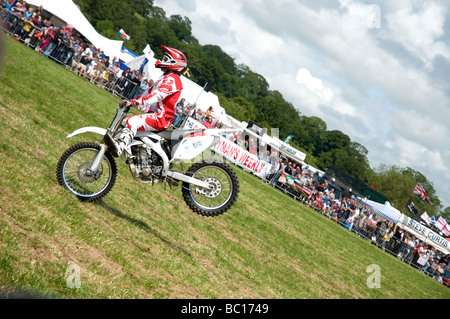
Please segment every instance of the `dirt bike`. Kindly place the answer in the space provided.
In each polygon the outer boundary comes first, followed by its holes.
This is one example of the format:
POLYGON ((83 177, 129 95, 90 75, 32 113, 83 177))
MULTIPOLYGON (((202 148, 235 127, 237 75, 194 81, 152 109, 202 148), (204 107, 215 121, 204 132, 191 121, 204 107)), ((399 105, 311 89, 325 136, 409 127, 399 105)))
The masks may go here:
POLYGON ((204 216, 217 216, 227 211, 235 202, 238 196, 239 188, 239 181, 233 169, 225 162, 207 158, 192 164, 186 172, 183 166, 183 162, 189 162, 218 143, 220 139, 220 134, 237 129, 188 129, 145 132, 138 132, 131 142, 119 156, 113 139, 125 128, 125 120, 130 110, 130 106, 125 103, 120 103, 115 116, 108 129, 90 126, 78 129, 68 135, 68 138, 84 133, 93 132, 103 136, 102 142, 82 142, 72 146, 65 151, 60 158, 57 167, 57 176, 58 182, 81 201, 95 202, 105 196, 112 188, 116 180, 117 172, 116 158, 122 159, 129 167, 131 174, 136 181, 143 183, 158 183, 165 182, 177 186, 181 184, 183 198, 187 205, 195 212, 204 216), (173 170, 174 163, 179 164, 181 170, 173 170))

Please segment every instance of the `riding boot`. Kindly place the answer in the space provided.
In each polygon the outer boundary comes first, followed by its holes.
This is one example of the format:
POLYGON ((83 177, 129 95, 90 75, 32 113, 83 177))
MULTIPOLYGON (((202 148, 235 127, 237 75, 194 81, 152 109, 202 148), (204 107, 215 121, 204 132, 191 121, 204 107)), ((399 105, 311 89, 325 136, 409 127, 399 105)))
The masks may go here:
POLYGON ((124 149, 130 144, 134 137, 132 130, 128 128, 124 128, 119 134, 116 139, 115 142, 118 156, 120 156, 124 149))

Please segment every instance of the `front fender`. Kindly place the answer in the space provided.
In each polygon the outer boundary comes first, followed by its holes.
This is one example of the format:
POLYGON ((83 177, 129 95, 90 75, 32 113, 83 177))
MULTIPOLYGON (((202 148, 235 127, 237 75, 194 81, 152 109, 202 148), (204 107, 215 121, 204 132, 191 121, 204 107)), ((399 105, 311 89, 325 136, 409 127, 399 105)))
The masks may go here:
POLYGON ((69 134, 66 138, 70 138, 76 135, 77 135, 89 132, 95 133, 99 134, 103 136, 107 133, 107 130, 103 128, 98 127, 94 127, 90 126, 92 127, 84 127, 76 130, 69 134))

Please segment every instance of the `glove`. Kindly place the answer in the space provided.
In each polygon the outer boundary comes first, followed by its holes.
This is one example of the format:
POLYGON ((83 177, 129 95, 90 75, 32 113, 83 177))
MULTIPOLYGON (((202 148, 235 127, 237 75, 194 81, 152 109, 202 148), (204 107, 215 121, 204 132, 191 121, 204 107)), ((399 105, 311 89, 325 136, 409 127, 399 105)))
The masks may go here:
POLYGON ((121 108, 124 108, 128 106, 128 107, 132 106, 131 101, 127 100, 124 100, 119 104, 121 108))
POLYGON ((121 102, 121 106, 124 107, 128 106, 129 107, 136 107, 140 104, 137 101, 133 100, 124 100, 121 102))

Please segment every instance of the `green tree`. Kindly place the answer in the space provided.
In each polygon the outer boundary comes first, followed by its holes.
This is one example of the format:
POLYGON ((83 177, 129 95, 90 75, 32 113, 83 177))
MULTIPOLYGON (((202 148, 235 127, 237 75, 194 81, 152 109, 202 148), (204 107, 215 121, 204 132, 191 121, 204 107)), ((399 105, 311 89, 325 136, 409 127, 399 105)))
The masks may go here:
MULTIPOLYGON (((261 75, 250 70, 248 66, 241 64, 237 68, 237 73, 240 80, 240 84, 239 91, 241 95, 253 102, 258 103, 258 98, 267 97, 274 94, 276 95, 276 92, 270 92, 268 83, 266 79, 261 75)), ((286 103, 284 99, 280 102, 286 103)))
POLYGON ((202 50, 206 55, 206 57, 217 60, 221 65, 224 72, 234 76, 237 74, 237 70, 234 59, 222 50, 219 46, 215 45, 204 45, 203 47, 202 45, 202 50))
POLYGON ((150 11, 148 15, 149 17, 157 19, 163 22, 167 22, 168 20, 167 16, 166 18, 166 13, 164 9, 160 7, 156 6, 151 6, 150 11))
POLYGON ((147 17, 151 12, 153 5, 153 0, 125 0, 130 6, 132 10, 133 10, 140 15, 144 17, 147 17))
POLYGON ((296 117, 298 118, 298 114, 295 110, 292 105, 288 104, 283 98, 279 91, 272 91, 271 94, 265 97, 259 97, 255 100, 256 112, 256 122, 260 123, 264 122, 269 124, 271 128, 278 128, 279 130, 280 138, 283 139, 292 133, 292 127, 296 117))
POLYGON ((217 82, 216 81, 217 91, 220 92, 226 96, 226 97, 231 98, 239 96, 239 86, 240 82, 239 81, 236 77, 229 74, 229 73, 225 73, 221 75, 220 75, 217 82))
POLYGON ((105 36, 105 37, 112 38, 117 34, 117 31, 115 31, 115 27, 112 21, 108 20, 98 20, 96 24, 96 30, 101 34, 105 36))
POLYGON ((322 147, 321 152, 328 152, 334 149, 341 148, 345 149, 349 148, 351 141, 349 137, 340 131, 336 130, 331 130, 333 131, 324 131, 322 134, 322 147))
POLYGON ((325 132, 327 128, 326 124, 323 120, 319 118, 314 116, 310 117, 304 116, 300 116, 299 125, 301 125, 303 129, 304 133, 303 135, 295 135, 294 138, 297 143, 314 156, 317 157, 320 155, 320 152, 323 148, 323 132, 325 132))
POLYGON ((244 121, 248 122, 251 121, 255 121, 255 116, 254 112, 255 106, 251 103, 242 97, 236 97, 232 99, 227 98, 221 94, 218 94, 221 106, 225 109, 227 114, 231 116, 240 121, 244 121))
POLYGON ((446 207, 441 213, 440 216, 441 216, 445 219, 446 219, 447 222, 450 222, 450 207, 446 207))
POLYGON ((181 16, 182 15, 172 15, 169 20, 168 25, 172 30, 181 42, 188 43, 190 43, 193 39, 192 32, 191 21, 189 18, 181 16))
POLYGON ((163 44, 172 47, 177 47, 178 41, 176 34, 170 28, 168 24, 163 23, 157 18, 150 18, 146 20, 145 29, 147 37, 147 41, 150 45, 155 54, 156 57, 161 57, 164 53, 160 46, 163 44))
POLYGON ((442 206, 439 199, 434 195, 435 191, 431 183, 426 178, 424 175, 410 168, 404 168, 394 165, 390 166, 385 164, 380 164, 369 177, 369 185, 375 185, 378 191, 388 196, 390 203, 398 209, 406 214, 408 214, 404 208, 410 197, 419 208, 422 214, 425 210, 431 216, 438 216, 442 206), (434 205, 429 205, 412 192, 419 181, 423 187, 424 187, 434 205))

